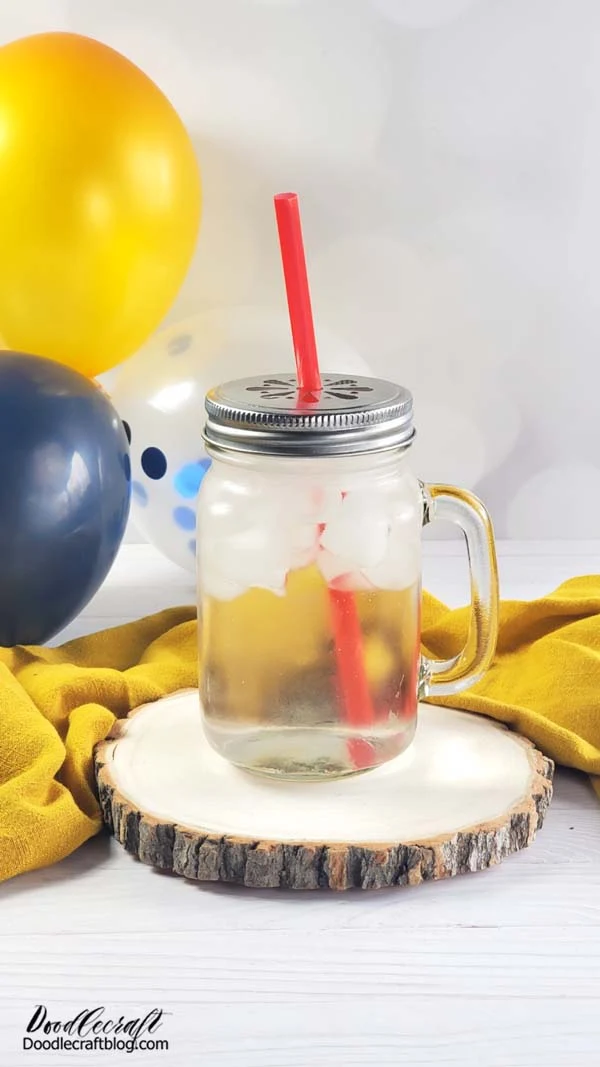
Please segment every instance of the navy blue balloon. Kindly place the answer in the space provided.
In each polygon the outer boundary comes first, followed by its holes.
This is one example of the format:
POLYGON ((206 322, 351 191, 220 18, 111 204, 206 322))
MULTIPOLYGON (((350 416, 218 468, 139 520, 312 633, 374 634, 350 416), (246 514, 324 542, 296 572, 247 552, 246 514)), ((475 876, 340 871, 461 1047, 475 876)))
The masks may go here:
POLYGON ((69 368, 49 359, 12 352, 0 352, 0 645, 45 642, 71 621, 100 587, 113 562, 124 533, 129 511, 131 479, 128 442, 124 426, 106 395, 93 382, 69 368))

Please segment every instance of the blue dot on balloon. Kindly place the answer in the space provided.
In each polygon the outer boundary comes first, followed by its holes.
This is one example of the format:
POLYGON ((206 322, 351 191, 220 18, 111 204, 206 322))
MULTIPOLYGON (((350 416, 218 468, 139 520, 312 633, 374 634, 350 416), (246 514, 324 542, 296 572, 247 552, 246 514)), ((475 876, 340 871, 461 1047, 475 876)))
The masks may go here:
POLYGON ((136 480, 133 480, 131 487, 133 497, 138 505, 144 507, 148 504, 148 494, 143 484, 136 480))
POLYGON ((181 469, 177 471, 174 477, 174 486, 179 495, 185 498, 192 498, 197 495, 203 478, 211 462, 208 458, 200 461, 186 464, 181 469))
POLYGON ((131 478, 131 464, 129 454, 125 453, 122 458, 123 469, 128 482, 131 478))
POLYGON ((196 525, 196 516, 194 510, 185 506, 178 506, 173 511, 173 517, 176 524, 183 530, 190 531, 195 529, 196 525))
POLYGON ((192 538, 188 543, 188 547, 191 553, 194 555, 196 554, 196 547, 197 547, 195 538, 192 538))
POLYGON ((158 480, 162 478, 166 472, 167 468, 167 460, 165 455, 159 447, 150 446, 143 450, 141 457, 141 465, 144 472, 148 477, 154 480, 158 480))

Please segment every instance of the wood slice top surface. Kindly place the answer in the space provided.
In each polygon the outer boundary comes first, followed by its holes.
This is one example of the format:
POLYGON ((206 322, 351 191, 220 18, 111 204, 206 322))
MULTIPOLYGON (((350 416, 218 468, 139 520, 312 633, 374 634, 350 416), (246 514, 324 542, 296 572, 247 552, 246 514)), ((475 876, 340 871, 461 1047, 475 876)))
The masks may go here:
POLYGON ((369 888, 418 882, 488 867, 530 843, 542 821, 551 796, 552 763, 524 739, 486 718, 426 704, 420 706, 416 737, 407 752, 379 769, 342 779, 303 783, 280 781, 245 773, 217 755, 205 739, 201 723, 198 692, 189 689, 142 707, 117 724, 109 738, 96 747, 96 767, 99 795, 105 820, 125 847, 144 861, 190 878, 227 881, 254 886, 290 888, 369 888))

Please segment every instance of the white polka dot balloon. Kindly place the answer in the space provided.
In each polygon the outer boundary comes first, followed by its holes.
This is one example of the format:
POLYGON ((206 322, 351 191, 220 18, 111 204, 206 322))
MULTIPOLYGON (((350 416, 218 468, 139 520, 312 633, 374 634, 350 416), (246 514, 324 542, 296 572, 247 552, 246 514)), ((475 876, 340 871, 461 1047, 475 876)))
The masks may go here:
MULTIPOLYGON (((132 473, 132 516, 136 526, 166 557, 191 572, 195 567, 196 502, 201 482, 210 462, 203 448, 201 433, 204 420, 204 396, 207 390, 222 381, 264 373, 294 370, 294 362, 287 313, 251 307, 212 309, 163 330, 122 366, 110 394, 130 437, 132 473)), ((325 330, 317 331, 322 370, 367 375, 371 373, 366 363, 347 343, 325 330)))

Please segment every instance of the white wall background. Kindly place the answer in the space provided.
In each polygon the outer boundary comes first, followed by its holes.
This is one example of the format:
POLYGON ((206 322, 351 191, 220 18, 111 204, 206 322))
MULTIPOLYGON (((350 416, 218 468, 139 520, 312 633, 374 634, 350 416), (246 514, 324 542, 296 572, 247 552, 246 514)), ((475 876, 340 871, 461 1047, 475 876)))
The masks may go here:
POLYGON ((197 256, 170 321, 206 306, 251 303, 281 307, 283 298, 271 194, 289 187, 300 192, 317 320, 356 346, 379 374, 399 379, 414 391, 420 436, 415 456, 420 477, 464 483, 485 497, 502 537, 600 537, 600 4, 595 0, 21 0, 0 0, 0 42, 41 30, 68 29, 97 37, 135 60, 166 91, 193 135, 204 178, 204 218, 197 256))

